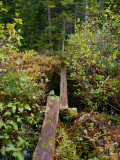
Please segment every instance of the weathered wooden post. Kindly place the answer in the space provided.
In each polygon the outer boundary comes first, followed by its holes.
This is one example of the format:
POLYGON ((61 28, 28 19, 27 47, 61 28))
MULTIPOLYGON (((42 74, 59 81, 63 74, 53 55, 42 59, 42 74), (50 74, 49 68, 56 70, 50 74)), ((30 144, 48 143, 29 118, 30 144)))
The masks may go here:
POLYGON ((49 96, 47 99, 47 103, 45 117, 42 129, 40 139, 39 137, 39 141, 35 151, 33 155, 33 160, 53 160, 54 156, 55 142, 56 131, 58 118, 59 112, 59 97, 49 96))
POLYGON ((62 68, 61 71, 61 78, 60 91, 60 109, 67 109, 68 107, 68 103, 67 90, 67 83, 66 72, 65 68, 62 68))

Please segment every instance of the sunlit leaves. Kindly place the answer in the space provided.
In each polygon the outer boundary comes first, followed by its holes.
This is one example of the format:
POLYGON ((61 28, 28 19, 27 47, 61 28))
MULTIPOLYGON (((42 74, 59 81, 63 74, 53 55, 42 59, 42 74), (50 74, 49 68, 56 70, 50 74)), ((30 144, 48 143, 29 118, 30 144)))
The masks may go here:
POLYGON ((24 160, 24 158, 23 151, 16 151, 18 152, 14 152, 13 155, 13 156, 18 158, 18 160, 24 160))
POLYGON ((6 116, 10 116, 11 114, 11 112, 10 111, 6 111, 4 115, 6 116))
POLYGON ((3 125, 4 126, 3 122, 0 122, 0 129, 3 125))
POLYGON ((68 4, 73 4, 74 2, 74 0, 62 0, 60 1, 63 6, 64 6, 68 4))
POLYGON ((25 140, 20 136, 18 136, 18 140, 19 140, 17 143, 17 147, 20 147, 23 143, 24 145, 25 140))
POLYGON ((18 109, 20 112, 21 114, 23 112, 24 108, 23 107, 19 107, 18 109))
POLYGON ((8 144, 7 149, 6 147, 5 151, 11 151, 15 148, 13 144, 8 144))
POLYGON ((26 111, 27 110, 31 110, 30 106, 27 104, 25 106, 26 111))
MULTIPOLYGON (((16 29, 15 30, 16 23, 22 23, 22 20, 17 18, 16 17, 16 22, 14 23, 0 24, 0 33, 1 37, 0 42, 1 49, 0 50, 2 56, 5 56, 3 55, 7 56, 8 54, 9 53, 18 51, 18 49, 19 48, 15 47, 21 45, 21 42, 20 41, 22 37, 18 35, 18 33, 16 29)), ((7 10, 3 8, 0 10, 7 12, 7 10)))
POLYGON ((18 126, 16 122, 12 120, 7 122, 13 126, 15 130, 18 130, 18 126))
POLYGON ((52 91, 50 91, 49 95, 50 93, 50 97, 51 96, 55 95, 55 93, 53 89, 52 91))
POLYGON ((5 151, 6 147, 4 146, 2 146, 1 151, 2 154, 5 155, 5 151))

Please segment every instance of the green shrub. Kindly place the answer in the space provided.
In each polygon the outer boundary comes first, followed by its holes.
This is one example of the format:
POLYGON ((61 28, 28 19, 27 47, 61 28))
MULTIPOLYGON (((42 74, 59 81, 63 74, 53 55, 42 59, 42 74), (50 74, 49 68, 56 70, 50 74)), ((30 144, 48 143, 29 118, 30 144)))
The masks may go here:
POLYGON ((0 95, 2 101, 6 102, 13 101, 14 97, 15 98, 19 101, 27 103, 27 102, 32 103, 36 102, 36 100, 39 104, 41 99, 41 102, 44 102, 44 99, 45 95, 44 90, 40 88, 39 84, 33 81, 27 76, 24 73, 24 76, 21 70, 21 73, 12 73, 10 72, 4 76, 3 77, 0 82, 0 86, 1 90, 0 95))
POLYGON ((7 154, 7 155, 11 155, 11 157, 17 157, 19 160, 24 159, 23 151, 28 149, 32 152, 39 137, 39 133, 41 126, 38 127, 37 124, 37 117, 40 117, 41 117, 41 120, 39 118, 39 122, 40 124, 40 120, 42 125, 43 116, 42 118, 42 115, 43 115, 41 111, 39 111, 38 106, 40 109, 40 106, 36 105, 31 105, 19 102, 14 99, 14 101, 6 104, 3 102, 4 103, 0 103, 0 112, 1 116, 0 121, 0 142, 1 144, 0 149, 1 153, 3 156, 7 154), (34 125, 36 126, 37 130, 38 131, 34 130, 34 125), (31 136, 33 137, 31 140, 31 136))
POLYGON ((119 40, 119 35, 120 31, 119 26, 120 15, 116 15, 109 10, 106 10, 104 14, 101 16, 103 16, 100 21, 97 17, 93 17, 93 19, 88 19, 88 20, 87 24, 83 25, 78 25, 77 33, 75 35, 71 35, 69 40, 68 41, 69 45, 66 50, 66 61, 65 59, 66 67, 69 69, 71 73, 70 77, 78 82, 79 89, 75 93, 82 99, 84 104, 89 106, 94 110, 98 109, 98 107, 102 107, 103 103, 108 102, 111 98, 115 96, 116 93, 120 99, 119 95, 120 91, 120 86, 119 82, 120 78, 119 74, 120 70, 120 66, 119 61, 120 63, 119 40), (106 17, 106 14, 110 16, 106 17))

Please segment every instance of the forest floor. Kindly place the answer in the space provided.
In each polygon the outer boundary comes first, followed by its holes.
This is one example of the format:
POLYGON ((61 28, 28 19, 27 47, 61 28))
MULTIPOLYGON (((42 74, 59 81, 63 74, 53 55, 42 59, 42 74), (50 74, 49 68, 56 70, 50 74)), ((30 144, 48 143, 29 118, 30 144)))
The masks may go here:
POLYGON ((78 114, 74 120, 73 122, 72 118, 70 123, 70 117, 68 117, 67 122, 68 122, 66 126, 62 123, 58 124, 59 131, 56 139, 57 145, 56 154, 60 157, 55 159, 62 159, 66 158, 69 160, 75 159, 78 160, 82 160, 82 158, 88 160, 119 160, 120 158, 120 124, 115 122, 115 120, 112 115, 107 115, 104 113, 92 112, 94 113, 87 113, 83 112, 83 113, 78 114), (64 133, 63 131, 64 128, 64 133))

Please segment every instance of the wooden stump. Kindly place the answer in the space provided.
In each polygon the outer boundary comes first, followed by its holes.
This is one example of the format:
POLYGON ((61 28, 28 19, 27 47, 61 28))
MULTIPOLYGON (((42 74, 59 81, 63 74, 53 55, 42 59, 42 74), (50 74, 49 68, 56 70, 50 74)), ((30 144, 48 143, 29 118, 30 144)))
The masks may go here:
POLYGON ((40 139, 39 137, 39 141, 33 156, 33 160, 53 160, 54 156, 55 143, 56 131, 58 119, 59 109, 59 97, 53 98, 55 97, 49 96, 47 100, 47 104, 46 109, 45 117, 42 129, 40 139))

